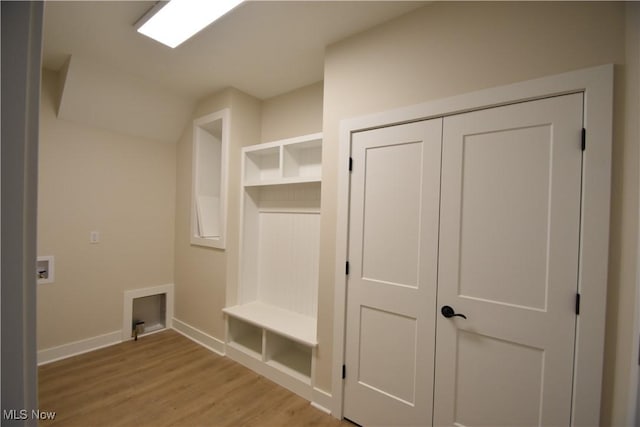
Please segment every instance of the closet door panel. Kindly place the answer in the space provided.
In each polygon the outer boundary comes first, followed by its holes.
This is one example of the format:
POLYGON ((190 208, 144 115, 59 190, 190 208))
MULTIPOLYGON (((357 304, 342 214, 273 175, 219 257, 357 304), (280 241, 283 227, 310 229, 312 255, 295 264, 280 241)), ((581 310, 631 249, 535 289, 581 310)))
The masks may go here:
POLYGON ((431 423, 435 318, 435 306, 441 142, 441 119, 368 131, 354 135, 352 147, 353 169, 351 178, 350 233, 347 309, 346 366, 344 416, 361 425, 423 425, 431 423))
POLYGON ((443 128, 442 187, 438 281, 438 304, 434 412, 434 425, 570 425, 576 315, 575 311, 580 233, 582 93, 462 114, 445 118, 443 128), (445 306, 452 307, 448 314, 440 312, 445 306), (453 313, 465 315, 447 317, 453 313))

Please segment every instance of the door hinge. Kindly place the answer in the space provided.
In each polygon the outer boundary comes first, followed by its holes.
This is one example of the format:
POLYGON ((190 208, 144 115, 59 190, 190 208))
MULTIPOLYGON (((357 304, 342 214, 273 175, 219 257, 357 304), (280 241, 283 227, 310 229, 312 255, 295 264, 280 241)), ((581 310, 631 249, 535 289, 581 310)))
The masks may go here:
POLYGON ((344 363, 342 366, 342 379, 345 379, 346 377, 346 366, 344 363))
POLYGON ((575 307, 575 314, 578 315, 580 314, 580 299, 581 297, 579 293, 576 294, 575 307))
POLYGON ((581 137, 581 147, 582 151, 585 151, 586 149, 586 129, 584 128, 582 128, 581 137))
POLYGON ((348 275, 349 275, 349 262, 347 261, 345 265, 345 274, 348 275))
POLYGON ((349 159, 349 163, 348 170, 351 171, 353 170, 353 159, 351 156, 349 159))

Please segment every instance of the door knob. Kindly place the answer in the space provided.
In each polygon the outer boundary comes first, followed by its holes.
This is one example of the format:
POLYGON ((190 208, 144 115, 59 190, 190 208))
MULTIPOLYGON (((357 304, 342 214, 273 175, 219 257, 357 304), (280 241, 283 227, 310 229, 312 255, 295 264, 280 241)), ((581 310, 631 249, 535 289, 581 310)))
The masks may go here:
POLYGON ((455 312, 453 308, 447 305, 446 305, 441 308, 441 312, 444 317, 449 318, 457 316, 466 319, 468 318, 463 314, 459 314, 455 312))

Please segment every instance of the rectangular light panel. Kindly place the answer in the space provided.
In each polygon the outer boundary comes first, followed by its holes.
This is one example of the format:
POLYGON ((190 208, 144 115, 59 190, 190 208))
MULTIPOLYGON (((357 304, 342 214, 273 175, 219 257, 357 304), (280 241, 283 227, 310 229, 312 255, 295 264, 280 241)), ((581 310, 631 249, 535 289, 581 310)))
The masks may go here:
POLYGON ((173 49, 240 4, 244 0, 171 0, 158 10, 154 8, 137 23, 137 31, 173 49))

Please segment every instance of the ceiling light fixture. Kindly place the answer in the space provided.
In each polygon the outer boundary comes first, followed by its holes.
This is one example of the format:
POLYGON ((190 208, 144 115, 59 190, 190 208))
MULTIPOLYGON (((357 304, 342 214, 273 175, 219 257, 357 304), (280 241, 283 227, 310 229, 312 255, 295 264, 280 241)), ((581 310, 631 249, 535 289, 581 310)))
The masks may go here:
POLYGON ((135 24, 137 31, 173 49, 239 5, 244 0, 171 0, 167 2, 159 2, 135 24))

